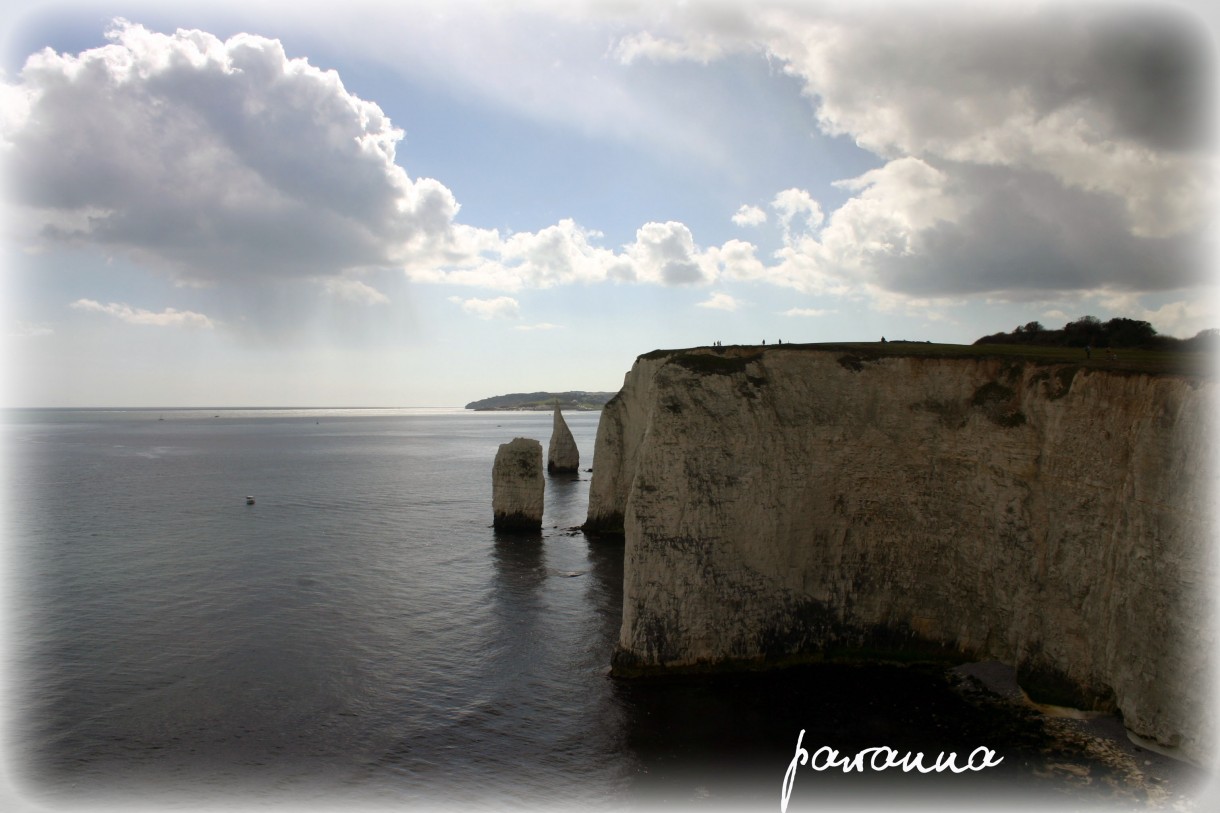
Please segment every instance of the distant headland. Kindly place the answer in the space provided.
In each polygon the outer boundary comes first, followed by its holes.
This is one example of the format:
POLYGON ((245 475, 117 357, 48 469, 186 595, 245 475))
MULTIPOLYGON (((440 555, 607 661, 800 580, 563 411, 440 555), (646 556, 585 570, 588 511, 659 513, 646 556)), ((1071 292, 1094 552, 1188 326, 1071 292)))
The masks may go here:
POLYGON ((471 402, 465 405, 465 409, 485 411, 505 411, 510 410, 543 411, 553 410, 557 404, 563 410, 582 411, 599 411, 616 393, 604 392, 566 391, 568 392, 545 392, 517 393, 495 396, 471 402))

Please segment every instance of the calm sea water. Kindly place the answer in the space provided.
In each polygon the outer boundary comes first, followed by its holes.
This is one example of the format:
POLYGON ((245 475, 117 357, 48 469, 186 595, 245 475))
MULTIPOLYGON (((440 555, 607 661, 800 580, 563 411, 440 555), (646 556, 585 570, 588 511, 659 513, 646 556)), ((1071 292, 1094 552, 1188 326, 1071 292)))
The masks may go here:
MULTIPOLYGON (((970 750, 992 735, 937 687, 882 669, 826 667, 819 670, 642 684, 617 682, 606 675, 621 616, 623 544, 571 531, 584 520, 597 413, 566 415, 583 457, 579 475, 548 478, 541 537, 500 537, 491 528, 491 466, 497 445, 519 435, 549 440, 550 414, 401 410, 14 411, 5 415, 7 691, 6 760, 27 801, 58 810, 108 803, 119 809, 182 809, 191 807, 597 809, 679 804, 774 810, 798 730, 807 729, 806 743, 850 750, 879 745, 970 750)), ((1025 781, 1012 759, 1003 771, 942 780, 939 787, 974 796, 978 782, 1025 781)), ((830 792, 829 776, 801 775, 790 809, 811 809, 830 792)))

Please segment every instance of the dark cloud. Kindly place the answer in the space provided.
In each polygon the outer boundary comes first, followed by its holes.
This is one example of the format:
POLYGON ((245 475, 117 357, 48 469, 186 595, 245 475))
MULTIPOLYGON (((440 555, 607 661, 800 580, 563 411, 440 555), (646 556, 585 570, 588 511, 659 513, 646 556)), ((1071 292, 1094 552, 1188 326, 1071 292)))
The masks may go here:
POLYGON ((996 168, 956 167, 951 171, 957 183, 970 191, 970 209, 955 221, 941 221, 917 235, 916 250, 905 256, 879 255, 874 258, 875 280, 889 291, 916 296, 998 295, 1019 300, 1031 296, 1096 290, 1153 292, 1178 290, 1205 282, 1196 241, 1188 239, 1135 237, 1125 226, 1122 202, 1116 198, 1064 187, 1046 174, 996 168))
POLYGON ((1217 61, 1213 43, 1201 19, 1171 7, 1159 9, 1142 8, 1099 20, 1080 61, 1080 70, 1069 90, 1088 95, 1106 106, 1119 131, 1157 150, 1190 150, 1211 147, 1214 137, 1214 79, 1217 61))

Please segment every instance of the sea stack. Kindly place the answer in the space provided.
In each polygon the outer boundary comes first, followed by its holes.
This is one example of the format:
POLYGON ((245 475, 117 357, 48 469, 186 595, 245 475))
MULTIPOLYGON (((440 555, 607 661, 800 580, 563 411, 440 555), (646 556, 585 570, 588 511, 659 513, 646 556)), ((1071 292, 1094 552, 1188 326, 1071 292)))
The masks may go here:
POLYGON ((561 413, 560 407, 556 404, 554 412, 553 425, 553 430, 548 449, 547 466, 548 472, 578 472, 579 458, 578 449, 571 433, 561 413))
POLYGON ((493 524, 496 529, 511 531, 541 531, 545 482, 542 467, 542 447, 538 440, 520 437, 499 446, 493 466, 493 524))

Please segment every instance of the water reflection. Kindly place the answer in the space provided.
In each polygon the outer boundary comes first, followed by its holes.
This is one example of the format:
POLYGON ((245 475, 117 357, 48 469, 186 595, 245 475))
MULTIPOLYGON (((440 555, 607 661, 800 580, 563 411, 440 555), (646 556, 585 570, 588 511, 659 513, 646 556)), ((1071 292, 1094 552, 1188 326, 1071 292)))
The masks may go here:
POLYGON ((544 528, 570 528, 583 523, 587 510, 588 486, 588 476, 579 472, 549 474, 546 479, 546 489, 544 495, 544 528))
POLYGON ((588 543, 589 578, 586 584, 587 603, 596 614, 598 650, 604 657, 603 666, 608 669, 612 652, 617 643, 621 624, 623 599, 624 559, 625 547, 623 537, 585 537, 588 543))
POLYGON ((517 630, 523 624, 533 624, 542 604, 538 593, 546 578, 544 548, 541 533, 506 532, 495 530, 492 554, 495 572, 492 588, 495 615, 504 623, 510 624, 517 630))
POLYGON ((615 681, 615 693, 625 720, 625 750, 642 766, 628 792, 634 801, 650 805, 701 802, 762 809, 779 803, 782 778, 794 755, 798 733, 804 730, 803 746, 810 755, 824 746, 850 757, 868 748, 887 746, 900 754, 923 752, 930 767, 943 750, 965 757, 980 745, 994 749, 1004 762, 982 772, 933 772, 813 770, 806 765, 797 770, 789 811, 810 810, 854 804, 971 803, 987 798, 1022 799, 1032 803, 1064 798, 1065 784, 1047 780, 1051 752, 1040 722, 1028 715, 951 690, 942 666, 823 663, 765 672, 615 681))

